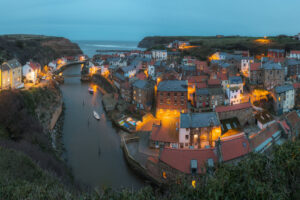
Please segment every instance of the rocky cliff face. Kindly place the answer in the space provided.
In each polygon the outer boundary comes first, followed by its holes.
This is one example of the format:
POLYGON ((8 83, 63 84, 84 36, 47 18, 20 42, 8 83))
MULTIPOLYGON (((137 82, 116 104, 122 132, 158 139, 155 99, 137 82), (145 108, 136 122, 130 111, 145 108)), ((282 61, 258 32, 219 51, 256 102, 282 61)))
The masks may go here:
POLYGON ((65 38, 59 37, 53 37, 37 35, 4 35, 0 37, 0 64, 4 61, 9 59, 16 58, 24 65, 28 60, 32 59, 34 61, 39 62, 42 66, 57 58, 64 56, 68 56, 82 54, 82 52, 78 45, 65 38))
POLYGON ((154 36, 152 37, 146 37, 141 40, 138 45, 139 48, 151 48, 156 46, 169 44, 169 43, 174 41, 175 40, 185 40, 184 38, 179 36, 177 37, 168 37, 158 36, 154 36))

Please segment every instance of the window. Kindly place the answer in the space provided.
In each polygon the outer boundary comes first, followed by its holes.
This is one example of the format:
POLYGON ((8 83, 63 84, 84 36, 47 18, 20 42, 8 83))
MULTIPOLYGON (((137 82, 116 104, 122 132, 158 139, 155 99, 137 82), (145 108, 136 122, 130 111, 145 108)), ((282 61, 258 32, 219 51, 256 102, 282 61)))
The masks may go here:
POLYGON ((181 96, 184 96, 184 93, 182 91, 181 96))
POLYGON ((189 135, 185 135, 185 139, 188 140, 189 139, 189 135))
POLYGON ((174 96, 177 96, 177 93, 175 91, 174 96))
POLYGON ((167 93, 167 96, 170 97, 170 93, 167 93))

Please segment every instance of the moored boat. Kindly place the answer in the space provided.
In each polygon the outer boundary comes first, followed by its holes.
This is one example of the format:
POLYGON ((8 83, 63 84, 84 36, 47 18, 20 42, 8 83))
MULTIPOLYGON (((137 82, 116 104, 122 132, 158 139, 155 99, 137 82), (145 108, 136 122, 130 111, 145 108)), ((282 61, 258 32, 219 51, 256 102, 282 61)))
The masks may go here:
POLYGON ((93 111, 93 116, 94 114, 95 119, 100 120, 100 115, 95 111, 93 111))
POLYGON ((89 88, 88 90, 90 94, 93 94, 94 92, 93 88, 89 88))

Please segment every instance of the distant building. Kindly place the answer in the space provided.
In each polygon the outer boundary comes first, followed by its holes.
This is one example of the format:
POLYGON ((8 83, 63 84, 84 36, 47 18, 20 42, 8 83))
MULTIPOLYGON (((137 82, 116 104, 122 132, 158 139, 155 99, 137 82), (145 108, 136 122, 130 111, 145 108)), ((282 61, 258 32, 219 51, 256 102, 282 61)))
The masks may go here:
POLYGON ((221 135, 221 128, 219 118, 215 112, 206 112, 204 113, 184 113, 186 114, 181 113, 180 116, 179 139, 179 144, 180 148, 188 148, 195 149, 209 147, 215 147, 215 142, 221 135))
POLYGON ((278 86, 274 88, 273 93, 273 97, 274 103, 273 101, 274 111, 279 115, 280 115, 291 110, 294 107, 295 103, 295 93, 293 85, 281 85, 283 86, 278 86))
POLYGON ((261 67, 263 70, 262 77, 262 81, 265 89, 270 90, 275 87, 284 84, 284 69, 281 65, 277 63, 267 62, 268 63, 264 63, 261 67))
POLYGON ((152 50, 152 58, 158 60, 167 60, 167 51, 165 50, 152 50))
POLYGON ((226 90, 227 96, 229 100, 230 105, 238 104, 241 103, 241 96, 243 92, 243 83, 242 78, 238 76, 233 76, 235 77, 229 77, 229 82, 228 86, 226 90))
POLYGON ((26 79, 26 80, 30 82, 35 83, 37 82, 38 74, 41 70, 41 65, 39 63, 31 62, 32 61, 28 62, 24 65, 22 69, 23 75, 26 79))
POLYGON ((291 50, 290 53, 289 58, 294 59, 300 59, 300 51, 298 50, 291 50))
POLYGON ((285 51, 282 49, 268 49, 268 57, 273 58, 281 58, 285 57, 285 51))
POLYGON ((292 59, 287 59, 286 63, 287 69, 287 76, 290 77, 294 76, 299 77, 300 75, 300 60, 292 59))
POLYGON ((249 77, 250 75, 250 64, 254 62, 254 58, 250 57, 243 57, 243 59, 241 61, 241 72, 245 77, 249 77))
POLYGON ((250 70, 249 68, 250 76, 249 74, 250 83, 255 85, 262 84, 262 74, 263 70, 261 68, 261 63, 256 63, 257 62, 253 63, 250 63, 250 70))

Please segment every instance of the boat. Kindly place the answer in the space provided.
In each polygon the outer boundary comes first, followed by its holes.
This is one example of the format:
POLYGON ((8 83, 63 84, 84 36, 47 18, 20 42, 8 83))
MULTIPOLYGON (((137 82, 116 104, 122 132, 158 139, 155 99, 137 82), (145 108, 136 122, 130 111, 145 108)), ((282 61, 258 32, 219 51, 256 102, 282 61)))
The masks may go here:
POLYGON ((93 88, 89 88, 88 90, 90 94, 93 94, 94 92, 93 88))
POLYGON ((94 117, 98 120, 100 120, 100 115, 95 111, 93 111, 93 113, 94 117))

